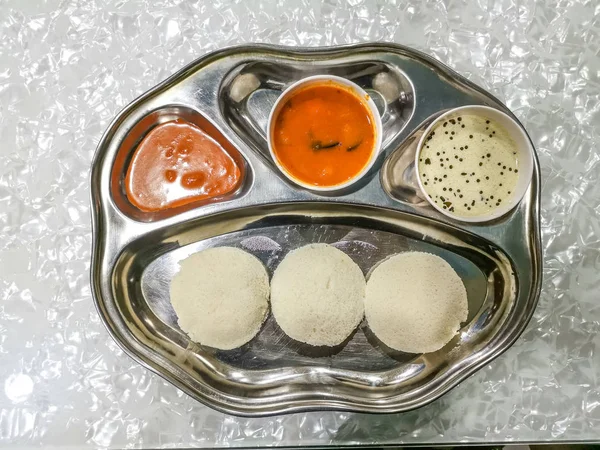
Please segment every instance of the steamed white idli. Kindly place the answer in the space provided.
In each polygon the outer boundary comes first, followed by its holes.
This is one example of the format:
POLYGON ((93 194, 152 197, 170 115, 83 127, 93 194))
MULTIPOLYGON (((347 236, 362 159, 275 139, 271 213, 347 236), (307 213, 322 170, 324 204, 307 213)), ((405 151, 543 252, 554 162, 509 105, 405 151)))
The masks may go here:
POLYGON ((251 340, 258 332, 264 320, 268 309, 269 289, 269 281, 268 274, 262 263, 255 257, 239 249, 230 247, 218 247, 204 250, 194 254, 180 262, 180 270, 173 278, 170 288, 171 303, 178 317, 178 323, 181 329, 188 334, 191 339, 201 344, 220 349, 227 350, 239 347, 251 340))
POLYGON ((361 322, 364 312, 365 278, 360 268, 343 252, 327 244, 310 244, 290 252, 278 266, 273 276, 271 284, 271 305, 273 314, 278 324, 286 334, 295 340, 316 346, 334 346, 342 343, 361 322))
POLYGON ((386 345, 397 350, 412 353, 426 353, 438 350, 450 341, 460 328, 460 324, 467 319, 468 311, 467 294, 462 280, 446 261, 433 254, 418 252, 408 252, 395 255, 379 264, 371 273, 367 283, 365 307, 366 318, 368 325, 375 335, 386 345))

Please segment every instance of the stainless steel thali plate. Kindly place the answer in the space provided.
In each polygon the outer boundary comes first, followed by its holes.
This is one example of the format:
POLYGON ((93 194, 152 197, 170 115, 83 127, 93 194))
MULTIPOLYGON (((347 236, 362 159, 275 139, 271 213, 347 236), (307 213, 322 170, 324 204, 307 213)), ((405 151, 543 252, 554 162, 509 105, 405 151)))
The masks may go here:
POLYGON ((198 400, 221 411, 250 416, 319 409, 330 409, 385 413, 413 409, 434 400, 507 349, 523 331, 533 313, 540 292, 541 262, 539 223, 539 164, 535 158, 532 183, 521 204, 504 218, 481 225, 467 225, 447 219, 428 206, 418 194, 412 161, 417 140, 428 123, 445 109, 468 104, 484 104, 513 114, 497 99, 432 58, 403 46, 378 43, 329 48, 301 49, 256 45, 223 49, 200 58, 130 104, 114 119, 98 146, 92 168, 93 252, 91 274, 94 299, 101 317, 113 337, 128 354, 198 400), (220 351, 195 344, 179 329, 169 299, 169 283, 179 261, 195 251, 213 246, 230 245, 246 249, 264 262, 270 274, 289 250, 311 242, 328 242, 350 254, 366 274, 383 257, 406 250, 422 250, 438 254, 448 261, 462 278, 468 291, 470 315, 460 332, 447 346, 435 353, 419 355, 394 352, 379 343, 364 324, 340 348, 317 349, 289 340, 270 317, 257 337, 238 350, 220 351), (268 154, 265 131, 269 109, 284 88, 299 79, 320 72, 348 77, 367 90, 377 104, 384 125, 383 152, 372 172, 358 185, 334 195, 318 195, 293 186, 280 175, 268 154), (152 214, 139 212, 127 201, 123 186, 125 171, 136 145, 154 125, 179 117, 206 124, 232 144, 246 175, 240 189, 224 198, 152 214))

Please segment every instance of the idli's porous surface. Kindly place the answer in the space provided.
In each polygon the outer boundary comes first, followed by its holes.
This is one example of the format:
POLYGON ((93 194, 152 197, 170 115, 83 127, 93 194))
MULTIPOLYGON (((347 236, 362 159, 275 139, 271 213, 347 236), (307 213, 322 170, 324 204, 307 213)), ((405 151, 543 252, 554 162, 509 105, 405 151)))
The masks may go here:
POLYGON ((173 278, 170 288, 171 303, 178 317, 178 323, 181 329, 188 334, 191 339, 201 344, 223 350, 227 350, 239 347, 251 340, 259 331, 267 313, 269 294, 269 281, 268 274, 262 263, 255 257, 239 249, 230 247, 218 247, 204 250, 194 254, 180 262, 180 270, 173 278))
POLYGON ((287 335, 296 340, 315 346, 335 346, 340 344, 349 336, 362 320, 364 313, 364 302, 366 282, 362 271, 350 257, 343 252, 327 244, 312 244, 291 251, 278 266, 273 276, 271 284, 271 305, 273 314, 278 324, 287 335))
POLYGON ((460 328, 460 324, 466 320, 468 315, 467 293, 462 280, 445 260, 433 254, 418 252, 408 252, 395 255, 379 264, 371 273, 367 283, 365 307, 367 324, 379 340, 392 349, 412 353, 426 353, 439 350, 453 338, 460 328))

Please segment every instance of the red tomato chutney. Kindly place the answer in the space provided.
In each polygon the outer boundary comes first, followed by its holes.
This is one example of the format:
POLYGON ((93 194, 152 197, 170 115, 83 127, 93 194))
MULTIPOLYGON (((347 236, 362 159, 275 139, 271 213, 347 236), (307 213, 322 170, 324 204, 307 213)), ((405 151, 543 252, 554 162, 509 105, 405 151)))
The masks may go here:
POLYGON ((307 184, 318 186, 333 186, 345 183, 360 173, 370 161, 374 150, 375 140, 375 124, 370 110, 363 100, 349 89, 333 82, 327 82, 311 85, 292 93, 277 114, 272 136, 273 152, 281 166, 293 177, 307 184))
POLYGON ((241 174, 240 168, 223 147, 200 128, 191 123, 178 119, 157 126, 148 133, 136 149, 126 175, 125 184, 128 199, 135 206, 144 212, 154 212, 183 205, 200 200, 220 196, 232 191, 239 185, 241 174))

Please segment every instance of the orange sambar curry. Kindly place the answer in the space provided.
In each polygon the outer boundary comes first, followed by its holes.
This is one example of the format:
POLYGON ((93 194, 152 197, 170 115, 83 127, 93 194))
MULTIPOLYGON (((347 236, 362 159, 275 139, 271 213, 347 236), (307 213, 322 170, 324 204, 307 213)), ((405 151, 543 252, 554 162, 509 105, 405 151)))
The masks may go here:
POLYGON ((126 175, 125 184, 128 199, 141 211, 154 212, 183 205, 196 201, 221 196, 237 188, 241 180, 241 171, 237 164, 221 145, 200 128, 188 122, 179 119, 159 125, 152 129, 139 145, 134 154, 126 175))
POLYGON ((374 121, 369 109, 363 100, 347 88, 333 82, 324 82, 308 86, 292 93, 279 111, 273 128, 272 141, 273 152, 279 163, 291 177, 313 186, 333 186, 342 184, 353 178, 361 172, 369 162, 374 151, 375 137, 374 121))

